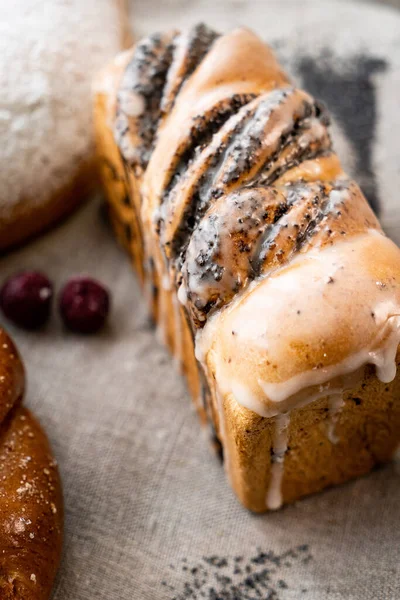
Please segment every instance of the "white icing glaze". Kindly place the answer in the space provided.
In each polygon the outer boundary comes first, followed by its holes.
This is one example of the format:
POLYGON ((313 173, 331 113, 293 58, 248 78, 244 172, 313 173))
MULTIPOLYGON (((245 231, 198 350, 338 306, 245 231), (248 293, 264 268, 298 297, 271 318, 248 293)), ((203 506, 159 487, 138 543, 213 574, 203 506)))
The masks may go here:
POLYGON ((284 413, 275 417, 275 428, 272 449, 273 454, 271 458, 271 471, 266 499, 266 507, 271 510, 276 510, 280 508, 282 504, 282 481, 284 473, 284 460, 288 445, 289 430, 290 422, 290 413, 284 413))
POLYGON ((128 90, 121 90, 118 94, 119 103, 121 108, 125 114, 131 117, 139 117, 144 112, 145 108, 145 102, 143 96, 132 91, 128 90))
POLYGON ((70 182, 82 160, 86 160, 93 153, 91 82, 94 73, 121 48, 120 12, 117 3, 111 0, 15 0, 1 3, 2 15, 0 26, 0 77, 2 93, 0 108, 1 163, 0 174, 0 215, 9 215, 22 199, 28 199, 32 206, 47 200, 56 190, 70 182))
POLYGON ((178 290, 178 299, 180 303, 184 306, 186 306, 187 302, 187 290, 185 285, 184 282, 181 282, 181 283, 178 290))
MULTIPOLYGON (((397 285, 396 275, 400 276, 398 262, 400 251, 392 242, 378 232, 371 231, 334 245, 299 255, 289 264, 250 286, 229 306, 209 319, 196 341, 196 357, 215 368, 217 384, 224 394, 232 393, 239 403, 263 416, 270 417, 304 404, 320 392, 318 387, 331 382, 335 390, 348 389, 347 377, 363 368, 367 363, 376 365, 378 377, 385 382, 393 379, 396 372, 395 358, 400 336, 400 292, 397 285), (374 257, 380 253, 379 265, 375 268, 374 257)), ((321 388, 327 396, 329 389, 321 388)))
POLYGON ((339 439, 336 433, 336 426, 339 414, 341 410, 344 405, 343 394, 340 390, 336 393, 334 393, 329 396, 329 419, 327 429, 327 434, 329 441, 333 444, 338 443, 339 439))
MULTIPOLYGON (((396 374, 396 365, 395 361, 397 350, 400 340, 400 306, 394 309, 397 314, 391 314, 393 308, 390 304, 382 321, 382 327, 373 343, 373 349, 364 348, 340 362, 329 367, 305 371, 284 382, 278 383, 270 383, 259 381, 260 385, 268 398, 278 404, 283 401, 314 385, 320 385, 340 377, 354 373, 367 364, 375 364, 377 376, 380 381, 387 383, 393 380, 396 374)), ((379 308, 384 308, 384 305, 379 308)))

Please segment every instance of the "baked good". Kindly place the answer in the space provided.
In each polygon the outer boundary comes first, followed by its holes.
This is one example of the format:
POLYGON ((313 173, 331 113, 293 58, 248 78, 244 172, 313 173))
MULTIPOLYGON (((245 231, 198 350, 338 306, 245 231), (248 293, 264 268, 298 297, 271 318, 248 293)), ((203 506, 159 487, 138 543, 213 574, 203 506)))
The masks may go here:
POLYGON ((4 330, 0 329, 0 599, 5 600, 48 600, 61 556, 63 520, 63 507, 61 486, 57 465, 44 432, 29 410, 22 406, 25 383, 24 369, 16 348, 4 330))
POLYGON ((42 0, 18 0, 14 2, 1 2, 2 18, 0 26, 0 79, 2 91, 2 100, 0 112, 0 134, 2 141, 0 152, 0 251, 13 246, 42 231, 69 212, 93 190, 95 184, 94 153, 91 122, 91 73, 131 41, 128 33, 125 0, 42 0))
POLYGON ((222 36, 201 25, 187 31, 152 35, 106 68, 99 78, 108 80, 108 92, 97 95, 95 106, 96 136, 100 168, 113 222, 119 240, 129 251, 161 333, 187 377, 190 390, 201 415, 212 423, 223 448, 225 467, 234 491, 245 506, 260 513, 363 474, 392 457, 400 438, 400 378, 396 375, 400 329, 400 250, 385 236, 359 187, 344 173, 330 141, 328 111, 308 94, 293 86, 270 50, 251 32, 242 28, 222 36))

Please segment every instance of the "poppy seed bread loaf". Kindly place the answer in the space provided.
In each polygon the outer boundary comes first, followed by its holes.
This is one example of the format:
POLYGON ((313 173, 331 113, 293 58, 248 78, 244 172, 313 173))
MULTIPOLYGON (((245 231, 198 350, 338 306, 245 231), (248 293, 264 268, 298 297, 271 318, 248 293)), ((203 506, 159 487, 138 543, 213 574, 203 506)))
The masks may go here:
POLYGON ((117 59, 98 77, 109 86, 94 99, 98 161, 116 235, 131 256, 159 330, 187 378, 189 388, 202 419, 212 423, 223 448, 224 464, 233 489, 246 507, 259 513, 368 472, 375 465, 390 459, 399 443, 400 419, 397 347, 400 339, 400 251, 385 235, 357 184, 344 173, 330 141, 328 112, 315 98, 293 86, 268 47, 246 28, 221 35, 200 24, 189 31, 154 34, 117 59))

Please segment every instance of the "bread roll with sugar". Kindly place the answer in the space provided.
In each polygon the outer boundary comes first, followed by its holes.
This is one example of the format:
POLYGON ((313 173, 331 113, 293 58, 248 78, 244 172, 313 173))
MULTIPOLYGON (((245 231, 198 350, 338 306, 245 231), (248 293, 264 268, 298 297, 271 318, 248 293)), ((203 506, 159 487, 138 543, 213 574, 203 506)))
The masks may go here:
POLYGON ((269 49, 252 32, 241 28, 223 36, 201 25, 189 31, 153 35, 114 62, 99 76, 110 83, 109 92, 96 95, 95 114, 99 163, 117 236, 131 254, 160 332, 185 373, 192 396, 202 417, 213 424, 223 449, 225 467, 234 490, 245 506, 260 513, 368 472, 375 465, 391 458, 400 440, 400 378, 397 371, 400 334, 400 251, 385 235, 359 187, 343 171, 329 138, 329 113, 316 99, 292 85, 269 49))
POLYGON ((4 330, 0 329, 0 599, 5 600, 48 600, 61 556, 63 521, 63 506, 60 480, 56 463, 43 430, 30 412, 21 405, 25 384, 24 369, 16 348, 4 330))
POLYGON ((15 245, 45 229, 69 212, 93 190, 95 185, 94 154, 91 114, 91 73, 127 44, 131 42, 128 29, 125 1, 117 0, 1 0, 2 17, 0 25, 0 78, 2 93, 0 112, 0 134, 2 142, 0 152, 0 251, 15 245))

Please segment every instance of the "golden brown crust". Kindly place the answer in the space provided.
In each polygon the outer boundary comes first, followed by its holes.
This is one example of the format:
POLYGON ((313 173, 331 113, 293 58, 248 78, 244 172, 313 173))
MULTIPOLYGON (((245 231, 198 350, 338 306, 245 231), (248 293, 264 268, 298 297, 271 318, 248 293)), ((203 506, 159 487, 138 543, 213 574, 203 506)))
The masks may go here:
POLYGON ((15 346, 4 331, 0 329, 0 408, 2 417, 0 421, 0 599, 5 600, 45 600, 49 598, 61 555, 63 522, 63 506, 61 484, 56 462, 52 454, 47 438, 40 425, 29 410, 20 405, 24 384, 23 367, 15 346), (5 406, 8 410, 5 416, 5 406))
MULTIPOLYGON (((333 446, 327 434, 331 426, 329 400, 324 398, 291 412, 288 441, 282 485, 282 500, 285 505, 303 497, 368 473, 374 466, 390 461, 398 445, 398 433, 400 426, 400 406, 396 400, 400 394, 400 377, 389 384, 382 383, 377 379, 373 367, 368 367, 360 384, 343 396, 344 403, 335 426, 335 433, 339 441, 333 446)), ((268 459, 273 451, 275 419, 267 419, 239 405, 233 397, 224 398, 225 428, 231 465, 230 473, 231 483, 240 501, 251 511, 263 513, 266 509, 266 496, 270 479, 272 462, 268 459)), ((398 367, 400 362, 400 352, 397 357, 398 367)))

